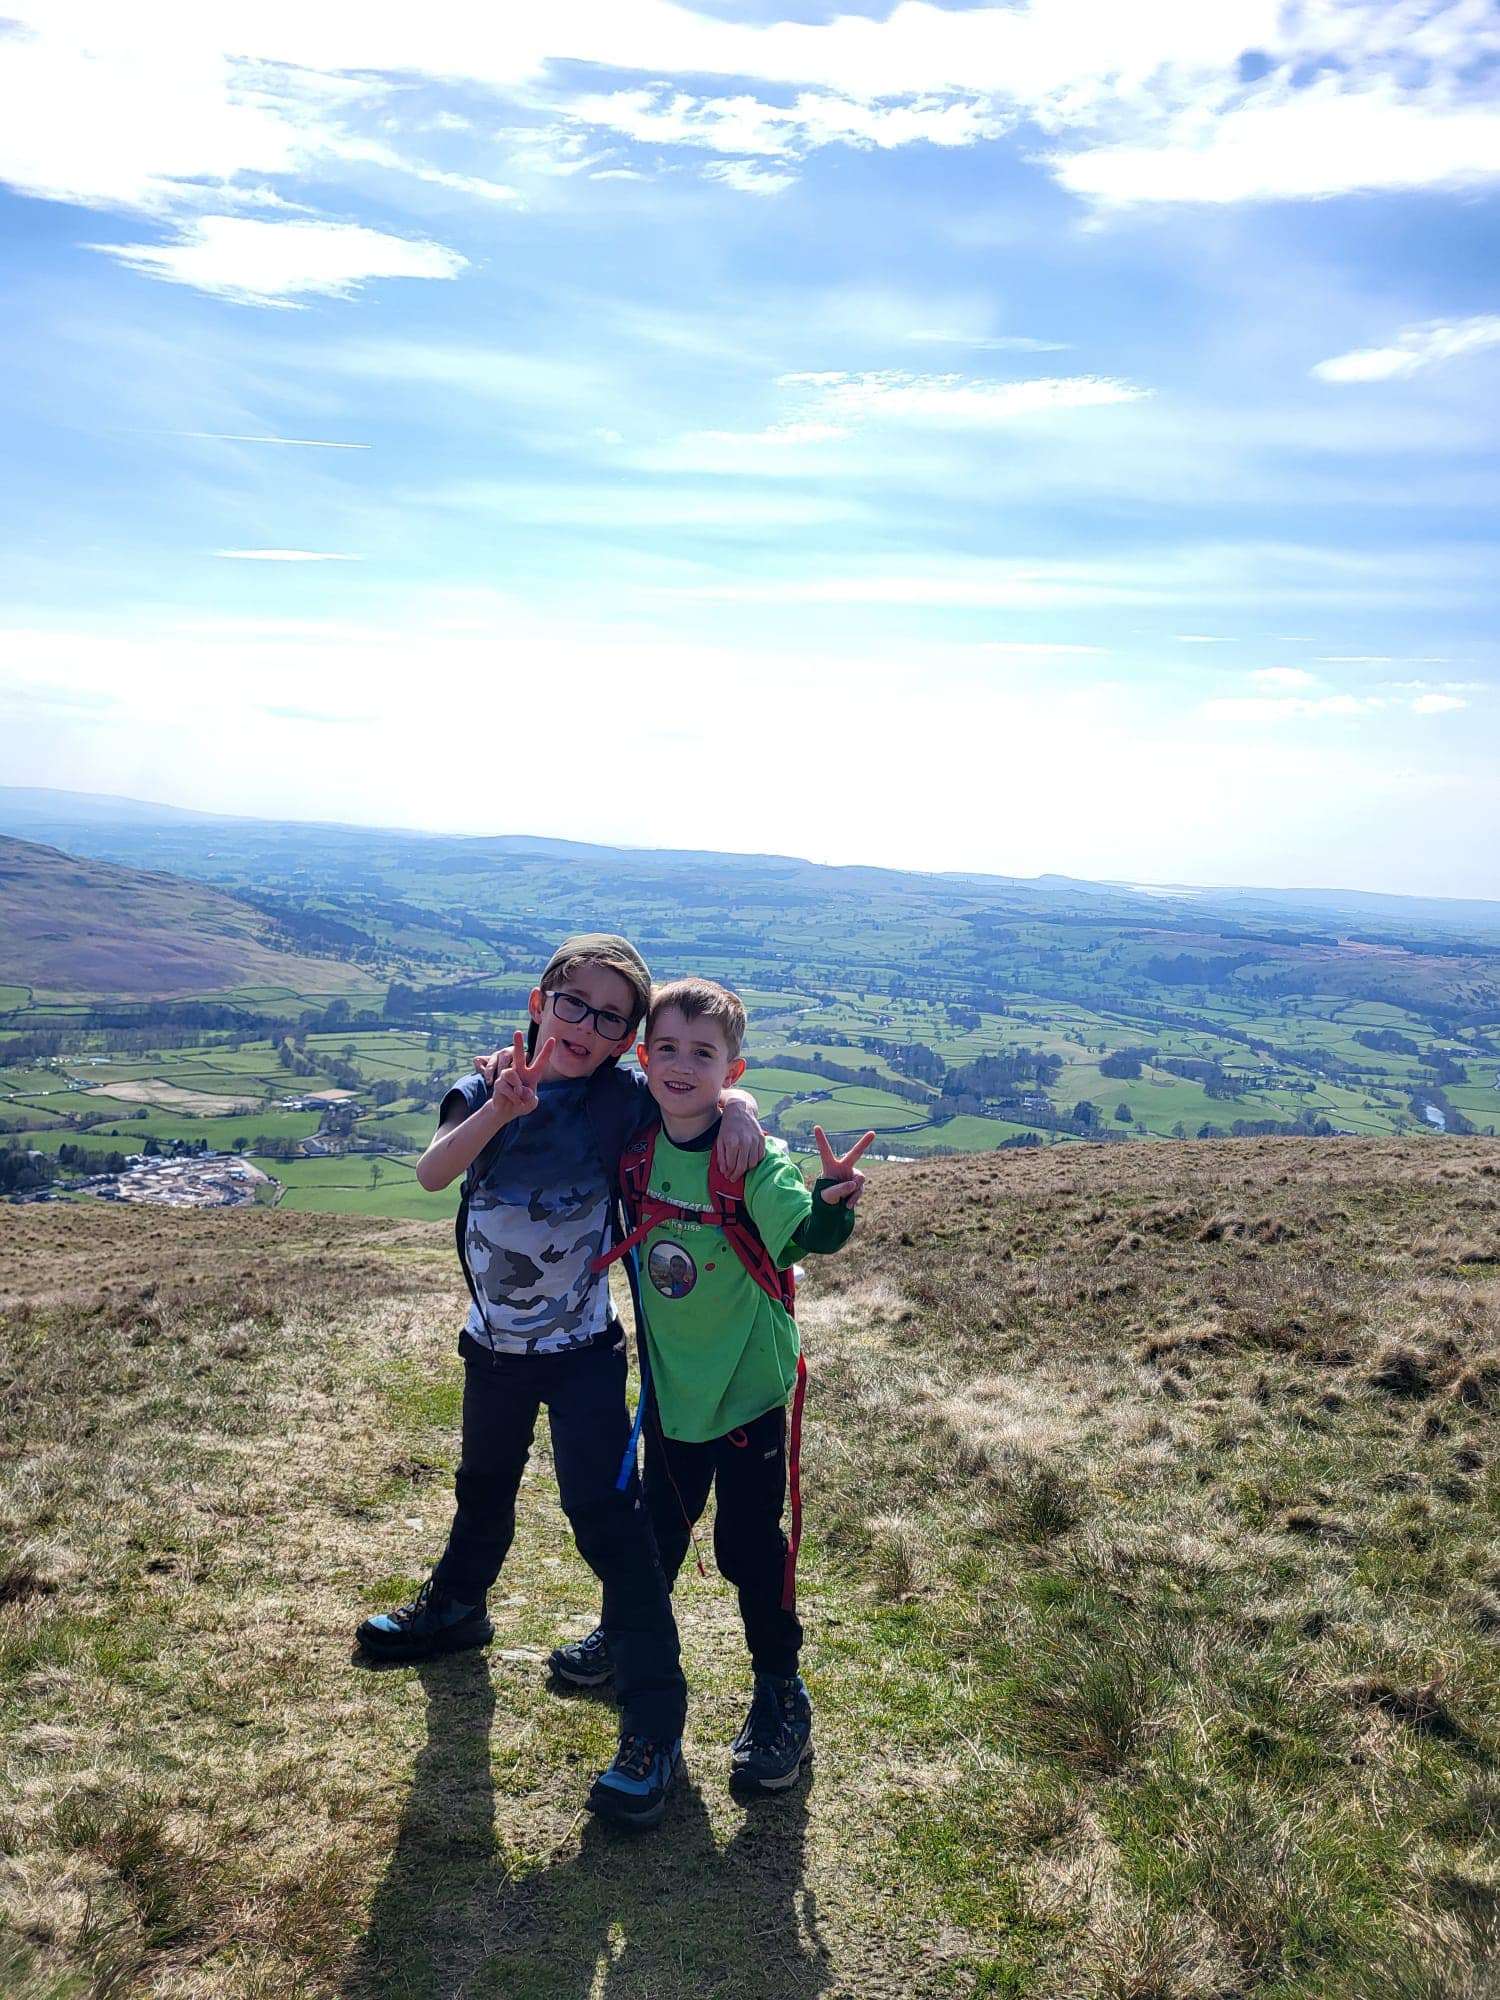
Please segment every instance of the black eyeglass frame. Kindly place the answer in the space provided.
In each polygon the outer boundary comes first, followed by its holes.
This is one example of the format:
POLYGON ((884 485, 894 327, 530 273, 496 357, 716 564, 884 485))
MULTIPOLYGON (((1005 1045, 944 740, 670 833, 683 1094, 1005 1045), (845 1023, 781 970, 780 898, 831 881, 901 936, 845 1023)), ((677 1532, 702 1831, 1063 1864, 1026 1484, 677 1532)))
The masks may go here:
POLYGON ((614 1010, 593 1007, 576 995, 554 989, 546 995, 558 1019, 569 1025, 581 1025, 585 1019, 590 1019, 595 1030, 606 1042, 615 1042, 628 1038, 633 1031, 633 1021, 614 1010), (612 1033, 602 1025, 606 1019, 621 1023, 619 1033, 612 1033), (569 1009, 576 1011, 564 1011, 564 1002, 569 1009))

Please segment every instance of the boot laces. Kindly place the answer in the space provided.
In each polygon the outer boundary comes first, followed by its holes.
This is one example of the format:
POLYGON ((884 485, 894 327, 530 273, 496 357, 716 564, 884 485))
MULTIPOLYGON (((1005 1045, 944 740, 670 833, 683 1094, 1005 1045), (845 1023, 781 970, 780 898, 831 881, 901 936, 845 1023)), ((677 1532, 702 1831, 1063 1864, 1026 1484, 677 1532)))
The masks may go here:
POLYGON ((634 1779, 645 1779, 650 1776, 658 1755, 658 1746, 650 1739, 632 1734, 622 1737, 613 1767, 622 1774, 634 1779))
POLYGON ((433 1582, 430 1576, 420 1587, 416 1596, 410 1604, 402 1607, 394 1615, 395 1622, 404 1627, 413 1623, 427 1607, 432 1594, 433 1582))
POLYGON ((794 1683, 780 1685, 767 1676, 757 1678, 748 1719, 747 1733, 753 1745, 770 1749, 777 1747, 790 1728, 794 1683))

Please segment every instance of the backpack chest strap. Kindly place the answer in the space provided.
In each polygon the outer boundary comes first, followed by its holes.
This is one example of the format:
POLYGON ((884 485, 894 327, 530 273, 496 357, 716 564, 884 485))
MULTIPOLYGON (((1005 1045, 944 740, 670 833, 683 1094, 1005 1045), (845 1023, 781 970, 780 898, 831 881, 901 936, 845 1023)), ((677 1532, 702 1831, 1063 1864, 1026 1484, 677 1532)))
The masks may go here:
POLYGON ((603 1271, 641 1244, 653 1229, 665 1222, 694 1222, 710 1227, 722 1227, 725 1218, 711 1209, 697 1209, 648 1196, 640 1204, 640 1217, 628 1234, 607 1252, 593 1260, 592 1267, 596 1274, 603 1271))

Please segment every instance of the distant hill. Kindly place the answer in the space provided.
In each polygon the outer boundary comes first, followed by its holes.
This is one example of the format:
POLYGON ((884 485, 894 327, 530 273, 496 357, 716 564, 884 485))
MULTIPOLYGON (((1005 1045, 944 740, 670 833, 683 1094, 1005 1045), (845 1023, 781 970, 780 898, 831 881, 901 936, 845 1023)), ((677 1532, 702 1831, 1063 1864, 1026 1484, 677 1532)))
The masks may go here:
POLYGON ((925 911, 954 913, 979 905, 1002 916, 1047 921, 1078 919, 1193 930, 1221 919, 1230 923, 1369 931, 1396 940, 1412 935, 1500 940, 1500 901, 1392 895, 1369 890, 1163 885, 1085 880, 1051 873, 1032 878, 968 872, 924 873, 884 868, 832 867, 792 857, 604 846, 524 834, 467 837, 395 828, 224 816, 111 796, 22 787, 0 787, 0 833, 49 842, 79 854, 227 883, 265 885, 294 875, 302 885, 339 893, 411 893, 419 883, 440 903, 446 891, 465 907, 482 909, 502 863, 521 862, 544 907, 550 869, 561 872, 571 892, 597 881, 609 897, 657 888, 677 897, 694 885, 702 891, 731 876, 737 892, 754 887, 833 899, 918 898, 925 911))
POLYGON ((378 983, 362 968, 278 948, 287 938, 273 919, 223 891, 170 876, 67 855, 52 847, 0 836, 0 982, 31 988, 36 999, 82 996, 139 999, 177 998, 259 984, 336 994, 370 989, 378 983))

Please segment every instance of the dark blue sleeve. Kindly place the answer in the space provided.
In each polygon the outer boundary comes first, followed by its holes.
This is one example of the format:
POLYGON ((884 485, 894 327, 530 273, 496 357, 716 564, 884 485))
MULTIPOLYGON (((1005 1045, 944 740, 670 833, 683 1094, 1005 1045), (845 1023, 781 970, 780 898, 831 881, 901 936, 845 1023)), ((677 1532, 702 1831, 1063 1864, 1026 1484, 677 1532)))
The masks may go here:
POLYGON ((623 1081, 632 1089, 634 1099, 633 1106, 634 1121, 630 1128, 626 1144, 636 1138, 659 1118, 658 1108, 650 1094, 645 1075, 639 1070, 619 1071, 623 1081))
POLYGON ((444 1095, 439 1108, 438 1125, 442 1125, 454 1110, 461 1107, 465 1116, 470 1115, 488 1101, 491 1091, 477 1071, 471 1071, 457 1079, 444 1095))

